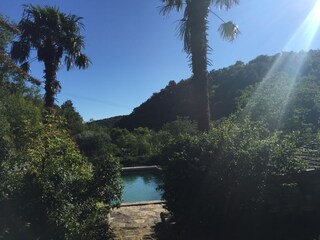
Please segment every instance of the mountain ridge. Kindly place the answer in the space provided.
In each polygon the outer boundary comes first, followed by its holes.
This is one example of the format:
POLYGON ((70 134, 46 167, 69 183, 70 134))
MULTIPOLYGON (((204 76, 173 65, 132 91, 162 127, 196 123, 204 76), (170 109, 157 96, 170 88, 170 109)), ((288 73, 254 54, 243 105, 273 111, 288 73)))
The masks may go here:
MULTIPOLYGON (((211 120, 218 120, 228 116, 238 110, 238 102, 244 92, 249 88, 253 89, 269 74, 271 70, 275 73, 282 72, 292 76, 296 74, 296 66, 299 62, 303 62, 299 75, 306 76, 313 71, 317 70, 320 65, 320 50, 311 50, 307 52, 285 52, 276 54, 271 56, 261 55, 246 63, 238 61, 234 64, 227 67, 209 72, 209 83, 208 81, 211 120)), ((177 117, 187 117, 195 121, 195 113, 192 98, 192 90, 189 78, 178 82, 171 80, 166 87, 160 90, 134 109, 130 115, 120 116, 93 121, 99 124, 106 122, 112 122, 112 124, 101 124, 108 127, 114 127, 125 128, 130 130, 140 127, 147 127, 154 130, 159 130, 166 123, 176 120, 177 117)))

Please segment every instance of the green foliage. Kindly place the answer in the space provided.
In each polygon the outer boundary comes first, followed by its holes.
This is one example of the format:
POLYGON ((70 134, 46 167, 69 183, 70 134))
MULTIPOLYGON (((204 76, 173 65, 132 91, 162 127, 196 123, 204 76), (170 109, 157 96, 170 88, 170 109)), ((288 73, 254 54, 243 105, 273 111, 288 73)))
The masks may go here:
POLYGON ((91 127, 87 129, 79 134, 75 136, 76 141, 78 144, 80 149, 89 159, 93 157, 98 156, 104 153, 105 152, 109 152, 111 151, 110 144, 111 139, 107 130, 103 128, 98 126, 93 129, 92 130, 92 125, 91 127))
MULTIPOLYGON (((1 206, 11 205, 10 211, 5 212, 9 214, 11 210, 14 213, 11 220, 20 219, 21 225, 15 226, 10 225, 6 226, 6 218, 1 219, 5 226, 8 236, 3 236, 10 238, 21 238, 22 234, 27 234, 31 239, 40 236, 47 236, 48 226, 53 227, 53 225, 56 232, 71 220, 64 217, 65 212, 61 211, 70 201, 73 195, 70 191, 72 186, 75 186, 83 181, 88 181, 91 175, 90 166, 85 166, 85 159, 77 153, 73 143, 65 132, 58 130, 58 124, 52 119, 46 119, 47 123, 43 125, 40 121, 34 124, 26 117, 18 129, 12 128, 12 132, 18 140, 13 140, 16 144, 16 154, 3 163, 3 179, 1 188, 4 194, 1 198, 1 206), (56 221, 54 224, 50 222, 56 221)), ((15 120, 25 116, 25 112, 16 112, 15 116, 9 119, 15 120)), ((12 121, 12 126, 16 126, 15 122, 12 121)))
POLYGON ((175 121, 168 123, 165 124, 162 129, 163 131, 167 132, 174 137, 176 137, 187 134, 193 136, 191 135, 195 135, 198 133, 195 122, 191 121, 187 118, 183 118, 179 117, 175 121))
MULTIPOLYGON (((293 131, 300 132, 301 144, 305 144, 313 140, 319 126, 318 122, 320 109, 319 100, 320 94, 319 90, 320 84, 318 80, 318 69, 313 67, 310 71, 310 75, 306 76, 292 76, 289 69, 287 73, 283 72, 279 72, 274 74, 270 74, 264 78, 262 82, 249 86, 241 91, 241 95, 237 98, 238 106, 237 115, 241 118, 248 117, 255 121, 261 121, 265 122, 270 130, 280 130, 288 133, 293 131)), ((315 58, 310 51, 311 59, 315 58)), ((306 65, 309 64, 307 60, 306 65)))
POLYGON ((146 128, 138 128, 131 131, 124 129, 114 128, 108 129, 97 125, 89 124, 86 130, 76 136, 76 140, 80 148, 89 159, 95 161, 91 159, 99 158, 107 153, 120 160, 121 164, 125 166, 150 165, 155 164, 155 158, 159 153, 166 140, 164 136, 169 134, 160 131, 159 134, 146 128))
POLYGON ((296 138, 294 134, 286 136, 276 133, 270 133, 264 124, 257 122, 253 122, 247 119, 240 123, 230 119, 222 122, 208 133, 191 136, 186 135, 164 149, 162 153, 164 164, 164 198, 167 202, 166 206, 173 214, 182 231, 196 232, 200 230, 218 236, 225 236, 221 239, 233 239, 248 233, 255 234, 258 227, 256 221, 264 205, 268 179, 274 176, 295 172, 305 167, 294 155, 296 138))
POLYGON ((11 26, 0 17, 0 138, 0 239, 111 239, 112 235, 105 217, 111 209, 120 199, 121 190, 119 162, 106 152, 100 159, 90 162, 80 152, 77 145, 70 136, 69 128, 75 134, 83 131, 82 119, 73 107, 71 102, 66 102, 61 108, 61 117, 53 114, 49 115, 44 110, 41 96, 38 88, 25 86, 24 79, 31 79, 9 59, 4 52, 6 47, 10 40, 11 26))
MULTIPOLYGON (((12 153, 12 142, 10 138, 10 125, 7 120, 6 117, 1 114, 0 115, 0 171, 3 172, 3 165, 9 158, 10 160, 10 156, 12 153)), ((0 113, 4 113, 3 112, 4 106, 3 108, 1 101, 0 104, 0 113)), ((2 175, 0 175, 0 182, 3 182, 1 181, 2 179, 2 175)))
POLYGON ((110 154, 120 160, 121 164, 124 166, 130 166, 149 165, 160 164, 159 154, 163 148, 165 146, 171 143, 174 139, 179 138, 185 135, 194 135, 198 133, 196 123, 187 119, 178 117, 175 121, 165 124, 162 129, 156 132, 147 128, 136 128, 131 131, 119 128, 108 128, 100 126, 101 124, 93 122, 86 125, 86 130, 75 136, 75 137, 80 149, 90 160, 105 154, 106 153, 110 154))
POLYGON ((70 131, 70 134, 73 136, 84 131, 84 125, 83 120, 81 116, 75 109, 71 100, 68 100, 62 104, 58 111, 60 115, 64 117, 65 118, 67 122, 67 126, 70 131))
POLYGON ((0 51, 2 51, 4 52, 8 46, 8 43, 12 40, 14 36, 14 32, 12 30, 13 27, 11 25, 13 24, 8 23, 8 20, 4 18, 2 14, 0 14, 0 51))
POLYGON ((255 121, 261 121, 265 122, 270 130, 275 130, 281 128, 282 121, 286 121, 283 118, 284 112, 287 105, 290 92, 292 84, 292 80, 287 74, 279 73, 266 78, 257 86, 257 87, 251 90, 251 94, 244 93, 244 95, 249 96, 246 103, 239 103, 239 105, 245 106, 240 111, 240 115, 251 119, 255 121))
POLYGON ((284 129, 290 131, 299 129, 302 131, 308 131, 309 128, 313 132, 319 128, 320 106, 320 96, 319 92, 320 86, 320 82, 316 76, 310 76, 306 77, 298 78, 292 89, 284 114, 287 121, 284 122, 284 129))
POLYGON ((75 144, 63 128, 65 124, 60 118, 53 116, 46 116, 43 123, 22 125, 18 136, 20 140, 16 148, 16 154, 6 161, 2 161, 1 184, 1 190, 2 194, 0 200, 1 206, 6 210, 1 219, 3 228, 0 234, 5 238, 14 239, 28 236, 23 239, 35 239, 39 237, 46 239, 106 239, 109 229, 104 219, 111 206, 111 202, 119 200, 121 187, 119 179, 120 170, 117 161, 105 158, 103 163, 99 162, 92 166, 78 151, 75 144))
POLYGON ((40 81, 34 78, 29 75, 22 69, 17 66, 16 65, 8 55, 7 53, 7 49, 12 40, 14 39, 15 35, 19 33, 19 31, 14 24, 15 23, 10 22, 0 14, 0 82, 2 85, 2 80, 6 78, 10 78, 14 77, 17 78, 21 78, 18 80, 27 80, 33 83, 34 84, 40 85, 40 81))

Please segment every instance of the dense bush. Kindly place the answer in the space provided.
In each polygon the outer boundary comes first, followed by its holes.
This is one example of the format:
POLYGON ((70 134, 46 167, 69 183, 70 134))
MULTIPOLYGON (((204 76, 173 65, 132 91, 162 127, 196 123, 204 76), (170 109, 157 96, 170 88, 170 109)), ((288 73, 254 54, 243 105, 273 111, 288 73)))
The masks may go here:
POLYGON ((204 232, 218 239, 237 239, 241 236, 245 239, 261 239, 261 235, 256 235, 260 230, 262 223, 258 221, 263 208, 267 191, 267 181, 270 177, 297 171, 303 167, 299 160, 294 157, 295 143, 295 134, 283 136, 279 133, 270 134, 263 124, 246 120, 240 124, 230 120, 225 120, 206 134, 199 134, 194 136, 186 135, 164 149, 162 155, 164 162, 164 198, 167 202, 166 207, 173 213, 178 225, 187 237, 190 232, 204 232))
POLYGON ((85 157, 81 155, 76 145, 69 135, 68 131, 64 129, 65 123, 59 116, 49 115, 42 118, 39 109, 20 95, 13 95, 6 99, 2 99, 5 104, 0 104, 0 128, 0 164, 0 238, 9 239, 108 239, 111 233, 105 218, 112 204, 120 199, 121 187, 119 178, 120 170, 119 163, 108 156, 93 163, 88 162, 85 157))

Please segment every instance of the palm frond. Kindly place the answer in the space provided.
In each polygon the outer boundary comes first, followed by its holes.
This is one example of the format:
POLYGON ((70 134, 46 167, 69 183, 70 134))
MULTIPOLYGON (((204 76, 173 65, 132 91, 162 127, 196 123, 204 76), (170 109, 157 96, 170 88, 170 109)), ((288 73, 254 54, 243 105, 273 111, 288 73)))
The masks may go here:
POLYGON ((18 27, 20 30, 20 41, 27 42, 29 42, 31 46, 36 47, 39 45, 39 42, 41 34, 39 27, 39 25, 35 23, 28 19, 24 19, 20 21, 18 27))
POLYGON ((186 53, 190 54, 191 52, 191 34, 189 24, 191 23, 186 19, 181 19, 180 22, 178 30, 179 37, 183 40, 184 44, 184 48, 183 48, 186 53))
POLYGON ((231 41, 235 40, 235 39, 240 33, 240 31, 237 25, 236 25, 231 21, 229 21, 221 24, 218 30, 222 38, 226 40, 231 41))
POLYGON ((183 19, 182 18, 179 22, 178 28, 177 26, 178 35, 184 43, 184 51, 189 54, 191 53, 191 34, 190 29, 191 29, 190 25, 189 12, 188 13, 189 9, 188 6, 186 6, 183 19))
MULTIPOLYGON (((55 55, 50 57, 59 64, 63 57, 68 71, 75 66, 79 67, 81 69, 87 68, 90 63, 91 63, 88 57, 82 53, 85 45, 84 42, 84 38, 79 31, 83 28, 82 17, 71 14, 65 14, 60 12, 58 8, 49 6, 41 7, 38 5, 30 5, 24 5, 23 19, 19 23, 18 27, 20 31, 19 41, 13 43, 11 51, 12 58, 22 64, 25 70, 28 66, 26 60, 29 58, 30 50, 34 48, 37 52, 37 59, 40 61, 46 61, 48 58, 48 53, 55 55)), ((57 90, 59 87, 57 84, 57 90)))
POLYGON ((76 26, 78 27, 76 28, 80 28, 84 29, 84 24, 80 21, 82 21, 83 17, 80 17, 76 15, 72 14, 66 16, 67 22, 72 23, 76 26))
POLYGON ((75 61, 75 65, 80 69, 84 69, 88 68, 89 64, 91 64, 91 62, 89 58, 85 55, 84 54, 80 54, 80 55, 76 57, 75 61))
POLYGON ((220 9, 226 8, 224 9, 229 9, 234 5, 236 5, 240 3, 240 0, 211 0, 211 3, 216 6, 220 9))
POLYGON ((15 61, 19 62, 20 63, 24 62, 28 59, 30 52, 31 47, 30 46, 28 43, 22 40, 18 41, 13 42, 11 50, 11 58, 15 61))
POLYGON ((66 64, 67 70, 68 71, 74 66, 74 62, 72 58, 68 55, 66 55, 64 61, 65 66, 66 64))
POLYGON ((164 15, 168 14, 171 10, 176 9, 178 11, 180 11, 181 10, 183 6, 184 0, 161 0, 164 4, 165 5, 161 8, 160 12, 164 15))

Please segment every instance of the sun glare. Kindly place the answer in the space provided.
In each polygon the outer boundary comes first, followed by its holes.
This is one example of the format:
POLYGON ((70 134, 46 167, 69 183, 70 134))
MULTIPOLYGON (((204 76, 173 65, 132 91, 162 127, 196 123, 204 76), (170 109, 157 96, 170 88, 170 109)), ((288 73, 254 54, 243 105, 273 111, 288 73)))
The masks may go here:
POLYGON ((320 14, 320 0, 317 0, 317 1, 314 7, 315 14, 319 16, 320 14))
POLYGON ((309 49, 316 34, 319 28, 320 24, 320 0, 318 0, 310 12, 302 23, 285 46, 284 50, 291 50, 297 47, 301 49, 307 50, 309 49))
MULTIPOLYGON (((302 67, 305 62, 306 53, 301 52, 302 58, 297 62, 288 55, 290 57, 284 57, 283 54, 279 54, 277 58, 274 62, 272 66, 255 91, 250 100, 256 101, 258 97, 262 94, 270 79, 272 79, 272 75, 276 74, 282 68, 286 68, 292 65, 296 65, 295 69, 291 72, 290 81, 287 88, 284 92, 278 93, 284 96, 284 101, 280 105, 281 110, 278 117, 278 124, 281 124, 282 119, 285 111, 287 107, 289 97, 293 89, 302 67)), ((308 51, 319 29, 320 25, 320 0, 317 0, 314 6, 305 19, 291 37, 286 44, 283 49, 283 51, 302 50, 308 51)), ((250 103, 244 110, 244 114, 250 111, 250 103)), ((270 102, 274 101, 274 99, 269 99, 270 102)))

